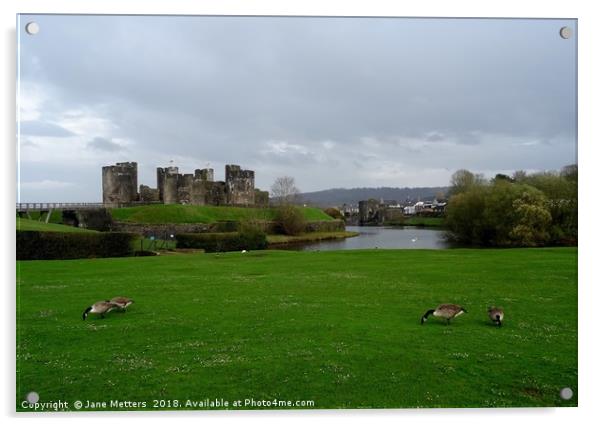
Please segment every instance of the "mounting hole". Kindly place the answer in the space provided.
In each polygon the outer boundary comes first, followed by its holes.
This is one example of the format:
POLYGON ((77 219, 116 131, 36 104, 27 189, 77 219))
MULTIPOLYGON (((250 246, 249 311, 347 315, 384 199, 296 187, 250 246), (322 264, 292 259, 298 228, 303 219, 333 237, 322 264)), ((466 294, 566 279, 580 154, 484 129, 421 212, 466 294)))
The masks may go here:
POLYGON ((570 27, 564 26, 566 27, 562 27, 559 32, 560 36, 564 39, 569 39, 572 35, 572 30, 570 27))
POLYGON ((37 34, 38 33, 40 29, 39 25, 35 22, 30 22, 26 24, 25 29, 28 34, 33 35, 37 34))
POLYGON ((565 400, 570 400, 573 396, 573 392, 571 388, 567 387, 564 388, 560 390, 560 397, 565 400))
POLYGON ((33 391, 31 392, 29 392, 26 397, 27 402, 34 404, 38 402, 39 400, 39 395, 37 392, 33 391))

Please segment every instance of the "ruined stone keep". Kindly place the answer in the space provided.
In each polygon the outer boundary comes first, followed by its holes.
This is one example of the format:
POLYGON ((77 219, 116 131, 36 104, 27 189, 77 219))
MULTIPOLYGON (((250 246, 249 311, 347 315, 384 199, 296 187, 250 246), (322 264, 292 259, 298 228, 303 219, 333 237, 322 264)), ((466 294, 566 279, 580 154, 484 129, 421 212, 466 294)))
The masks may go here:
POLYGON ((138 198, 137 177, 137 162, 125 162, 123 163, 117 163, 111 166, 106 166, 102 168, 103 204, 108 205, 114 204, 129 203, 138 198))
POLYGON ((190 204, 194 205, 267 206, 269 198, 267 192, 258 190, 254 186, 254 171, 241 169, 239 165, 225 165, 225 181, 214 181, 214 170, 209 168, 205 169, 196 169, 193 174, 180 174, 178 167, 171 166, 163 168, 157 168, 157 188, 152 188, 143 184, 137 189, 137 162, 129 162, 103 167, 103 204, 108 205, 119 205, 137 203, 190 204))

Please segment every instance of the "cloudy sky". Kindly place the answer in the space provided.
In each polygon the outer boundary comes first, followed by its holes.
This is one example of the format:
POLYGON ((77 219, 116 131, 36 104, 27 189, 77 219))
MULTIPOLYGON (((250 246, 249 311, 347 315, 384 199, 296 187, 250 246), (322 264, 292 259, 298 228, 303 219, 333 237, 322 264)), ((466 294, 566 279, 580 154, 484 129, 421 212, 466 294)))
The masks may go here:
POLYGON ((224 164, 237 164, 256 171, 256 186, 268 190, 277 176, 292 175, 303 192, 337 187, 422 186, 447 185, 454 170, 464 168, 490 176, 521 169, 530 171, 556 169, 576 161, 576 37, 566 40, 558 36, 561 26, 577 27, 572 20, 492 20, 365 18, 305 18, 57 16, 21 15, 19 25, 19 140, 20 202, 101 201, 101 166, 123 161, 139 162, 139 183, 156 186, 155 168, 173 162, 188 174, 196 168, 214 167, 216 180, 224 180, 224 164), (32 37, 22 30, 30 20, 39 23, 40 32, 32 37))

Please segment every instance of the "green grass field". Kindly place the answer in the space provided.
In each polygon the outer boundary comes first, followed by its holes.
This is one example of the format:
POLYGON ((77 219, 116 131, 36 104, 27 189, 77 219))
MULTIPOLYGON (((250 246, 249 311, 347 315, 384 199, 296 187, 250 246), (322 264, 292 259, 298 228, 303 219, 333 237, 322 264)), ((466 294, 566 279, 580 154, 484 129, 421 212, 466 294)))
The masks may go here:
POLYGON ((46 223, 42 221, 33 220, 22 218, 17 218, 16 223, 17 231, 34 231, 57 232, 98 232, 96 231, 82 228, 78 228, 73 226, 69 226, 53 223, 46 223))
POLYGON ((440 227, 444 226, 444 219, 439 217, 424 217, 412 216, 414 217, 405 218, 403 224, 406 226, 411 226, 432 227, 440 227))
MULTIPOLYGON (((62 221, 62 210, 60 209, 53 209, 50 216, 49 221, 51 223, 55 223, 60 224, 62 221)), ((43 216, 41 221, 45 221, 46 217, 46 214, 42 215, 40 211, 30 211, 29 213, 29 217, 26 219, 32 219, 30 220, 38 221, 40 218, 40 216, 43 216)))
MULTIPOLYGON (((219 221, 234 221, 273 220, 276 215, 276 208, 258 208, 213 206, 179 205, 148 205, 136 207, 118 208, 110 209, 114 220, 144 223, 212 223, 219 221)), ((301 208, 307 221, 334 220, 321 210, 317 208, 301 208)))
POLYGON ((575 406, 577 402, 577 252, 575 248, 474 250, 374 250, 319 252, 270 251, 218 254, 162 255, 158 257, 18 262, 17 339, 17 410, 28 391, 39 392, 41 400, 122 400, 147 401, 150 408, 154 399, 198 400, 220 398, 231 401, 248 399, 313 400, 317 408, 575 406), (137 302, 125 313, 111 313, 104 319, 91 317, 82 322, 81 312, 93 302, 119 295, 129 296, 137 302), (419 319, 426 310, 444 302, 460 303, 469 311, 447 326, 433 318, 421 327, 419 319), (502 329, 491 325, 486 316, 486 306, 495 304, 505 308, 506 320, 502 329), (559 389, 569 386, 576 392, 571 401, 560 400, 559 389))

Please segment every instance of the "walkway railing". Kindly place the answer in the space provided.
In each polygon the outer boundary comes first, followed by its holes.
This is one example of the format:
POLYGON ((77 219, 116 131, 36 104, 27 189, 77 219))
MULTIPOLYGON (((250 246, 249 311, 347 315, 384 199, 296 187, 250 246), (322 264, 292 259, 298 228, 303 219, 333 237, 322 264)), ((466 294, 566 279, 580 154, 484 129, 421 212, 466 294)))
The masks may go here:
POLYGON ((21 212, 36 211, 45 211, 57 209, 64 210, 72 209, 76 210, 95 209, 106 207, 132 207, 141 205, 158 204, 163 204, 160 202, 132 202, 130 203, 106 204, 100 203, 16 203, 16 210, 21 212))
POLYGON ((103 203, 16 203, 16 211, 34 211, 56 209, 94 209, 103 207, 103 203))

